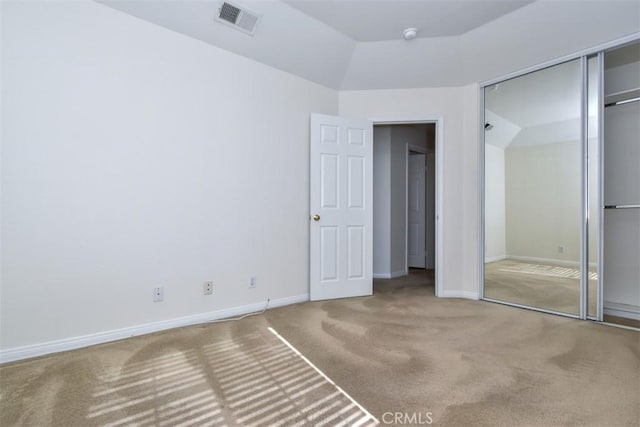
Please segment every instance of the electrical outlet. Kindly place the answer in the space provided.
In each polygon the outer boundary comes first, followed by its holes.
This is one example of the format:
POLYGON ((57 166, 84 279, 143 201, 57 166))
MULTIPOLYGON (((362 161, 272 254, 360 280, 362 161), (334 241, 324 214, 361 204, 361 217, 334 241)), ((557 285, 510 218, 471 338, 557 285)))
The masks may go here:
POLYGON ((565 251, 565 247, 564 245, 560 245, 558 248, 558 252, 560 253, 564 253, 565 251))
POLYGON ((251 276, 249 280, 249 288, 255 288, 257 280, 255 276, 251 276))
POLYGON ((208 281, 203 283, 203 294, 205 295, 209 295, 213 294, 213 283, 212 281, 208 281))
POLYGON ((153 302, 162 302, 164 299, 164 287, 157 287, 153 288, 153 302))

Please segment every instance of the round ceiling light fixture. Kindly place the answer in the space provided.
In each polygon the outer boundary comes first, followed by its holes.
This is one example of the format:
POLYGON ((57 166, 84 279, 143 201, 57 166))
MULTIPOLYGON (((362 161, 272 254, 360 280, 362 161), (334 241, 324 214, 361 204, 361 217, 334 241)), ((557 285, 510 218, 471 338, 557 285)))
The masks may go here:
POLYGON ((408 41, 413 39, 416 38, 418 29, 411 27, 413 28, 408 28, 403 31, 403 38, 408 41))

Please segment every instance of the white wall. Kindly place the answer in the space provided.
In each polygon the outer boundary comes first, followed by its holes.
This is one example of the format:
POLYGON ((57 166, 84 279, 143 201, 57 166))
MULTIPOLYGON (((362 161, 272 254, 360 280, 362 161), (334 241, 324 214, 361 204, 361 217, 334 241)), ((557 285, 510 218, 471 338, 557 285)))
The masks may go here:
POLYGON ((485 262, 491 262, 500 260, 506 258, 505 215, 505 150, 486 143, 485 148, 485 228, 485 262))
MULTIPOLYGON (((435 153, 433 149, 426 156, 426 207, 426 234, 425 245, 426 249, 425 253, 426 261, 426 268, 431 269, 435 269, 435 213, 436 177, 435 170, 436 166, 435 157, 435 153)), ((436 128, 432 128, 432 132, 429 133, 433 135, 436 128)), ((431 137, 435 139, 435 135, 431 137)))
POLYGON ((391 130, 391 194, 390 198, 391 206, 391 230, 390 267, 392 277, 396 277, 401 275, 406 274, 406 258, 407 246, 406 239, 407 219, 406 214, 407 194, 406 175, 407 171, 406 144, 403 139, 398 139, 398 130, 394 126, 391 130))
POLYGON ((374 231, 373 236, 373 276, 379 278, 391 278, 390 254, 391 244, 391 155, 391 126, 375 126, 373 134, 374 141, 373 150, 373 227, 374 231))
MULTIPOLYGON (((487 144, 485 148, 485 224, 486 228, 485 243, 485 261, 490 262, 511 257, 549 262, 557 262, 578 265, 580 257, 580 203, 581 179, 580 160, 581 152, 579 141, 520 147, 509 146, 506 150, 487 144), (559 253, 558 249, 561 245, 565 247, 565 253, 559 253)), ((590 243, 589 262, 595 266, 597 262, 597 248, 598 200, 594 196, 590 201, 590 243)), ((597 187, 597 174, 590 174, 590 184, 595 191, 597 187)), ((596 149, 595 141, 590 141, 590 149, 596 149)), ((597 153, 591 153, 594 157, 597 162, 597 153)))
POLYGON ((423 117, 443 116, 444 125, 443 158, 443 218, 444 242, 443 271, 437 273, 442 275, 444 287, 443 296, 457 296, 478 297, 478 185, 477 181, 478 163, 478 85, 471 85, 464 87, 422 89, 343 91, 339 94, 339 102, 340 114, 348 117, 377 118, 417 119, 423 117))
POLYGON ((463 103, 463 130, 462 151, 459 155, 463 162, 462 167, 462 193, 463 209, 462 216, 464 261, 465 265, 463 269, 463 288, 471 297, 474 292, 478 294, 481 285, 479 277, 480 257, 480 204, 479 177, 479 143, 480 117, 479 112, 480 104, 478 83, 462 87, 463 103))
POLYGON ((308 292, 309 112, 337 114, 336 92, 148 23, 94 2, 2 2, 2 269, 0 345, 5 354, 18 348, 264 302, 269 298, 283 302, 304 299, 308 292), (152 303, 151 288, 165 286, 165 302, 152 303), (202 281, 214 280, 214 296, 202 296, 202 281), (249 289, 247 283, 250 275, 257 276, 257 289, 249 289))
POLYGON ((520 147, 510 147, 505 150, 506 249, 508 257, 516 257, 566 262, 578 265, 580 260, 581 179, 581 146, 579 141, 520 147), (564 253, 559 252, 559 246, 564 246, 564 253))

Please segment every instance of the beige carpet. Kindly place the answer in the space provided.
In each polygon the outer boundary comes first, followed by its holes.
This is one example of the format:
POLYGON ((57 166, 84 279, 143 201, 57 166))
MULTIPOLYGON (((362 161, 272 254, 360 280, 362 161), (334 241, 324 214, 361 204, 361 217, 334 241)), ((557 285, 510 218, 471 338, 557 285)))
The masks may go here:
POLYGON ((183 328, 0 367, 0 426, 186 425, 340 425, 370 424, 366 409, 383 424, 424 425, 432 419, 432 425, 461 426, 637 426, 640 421, 640 333, 486 302, 433 297, 432 278, 413 271, 410 277, 375 283, 375 296, 301 304, 272 310, 240 321, 183 328), (268 330, 271 326, 365 409, 358 407, 268 330))

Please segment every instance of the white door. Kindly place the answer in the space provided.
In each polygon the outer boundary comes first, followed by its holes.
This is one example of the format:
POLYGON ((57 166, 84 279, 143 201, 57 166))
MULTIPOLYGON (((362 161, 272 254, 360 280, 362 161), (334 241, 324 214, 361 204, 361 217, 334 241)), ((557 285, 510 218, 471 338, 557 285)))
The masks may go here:
POLYGON ((371 295, 373 291, 372 272, 372 257, 373 253, 372 236, 373 126, 371 122, 317 114, 311 114, 310 161, 310 300, 316 300, 371 295))
POLYGON ((425 268, 426 259, 425 246, 426 238, 425 228, 426 224, 425 185, 425 166, 426 156, 423 154, 410 154, 408 161, 408 198, 407 202, 408 216, 408 239, 407 257, 408 267, 425 268))

